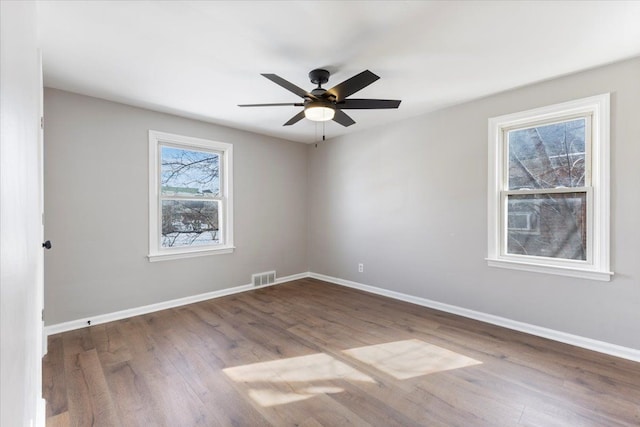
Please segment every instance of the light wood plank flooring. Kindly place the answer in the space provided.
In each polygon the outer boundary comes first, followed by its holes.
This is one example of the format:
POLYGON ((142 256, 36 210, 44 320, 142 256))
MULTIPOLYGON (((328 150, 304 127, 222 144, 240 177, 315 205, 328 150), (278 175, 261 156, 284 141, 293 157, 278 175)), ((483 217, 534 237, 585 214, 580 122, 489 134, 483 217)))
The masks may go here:
POLYGON ((47 426, 335 426, 640 426, 640 364, 601 354, 406 303, 311 279, 307 279, 51 336, 44 364, 43 392, 47 402, 47 426))

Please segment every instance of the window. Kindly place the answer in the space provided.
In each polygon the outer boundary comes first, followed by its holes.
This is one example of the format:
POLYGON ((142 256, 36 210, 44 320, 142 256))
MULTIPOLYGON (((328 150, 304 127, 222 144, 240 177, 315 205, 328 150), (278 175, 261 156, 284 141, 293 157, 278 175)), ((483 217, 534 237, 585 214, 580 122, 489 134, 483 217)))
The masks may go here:
POLYGON ((608 281, 613 273, 609 272, 609 94, 592 97, 489 119, 488 262, 489 266, 517 269, 608 281))
POLYGON ((220 253, 229 253, 233 251, 232 205, 232 145, 224 143, 164 133, 149 130, 149 209, 150 217, 149 246, 149 261, 174 259, 220 253))

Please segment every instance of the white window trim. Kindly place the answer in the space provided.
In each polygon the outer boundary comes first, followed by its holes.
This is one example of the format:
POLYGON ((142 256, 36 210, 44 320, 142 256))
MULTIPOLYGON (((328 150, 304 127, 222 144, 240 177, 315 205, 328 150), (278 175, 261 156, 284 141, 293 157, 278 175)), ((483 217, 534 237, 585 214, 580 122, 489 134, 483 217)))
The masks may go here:
POLYGON ((233 236, 233 150, 232 144, 150 130, 149 132, 149 252, 147 256, 150 262, 180 259, 217 254, 225 254, 232 253, 234 249, 233 236), (223 243, 215 246, 197 247, 161 248, 160 243, 161 232, 159 186, 159 174, 160 152, 159 147, 161 143, 182 146, 186 148, 201 148, 221 152, 222 175, 221 179, 223 194, 222 210, 219 216, 221 218, 219 226, 221 232, 223 243))
POLYGON ((604 281, 609 281, 614 273, 610 271, 610 100, 610 93, 590 97, 521 112, 489 118, 488 139, 488 253, 486 260, 489 266, 604 281), (591 141, 591 188, 587 196, 591 200, 587 202, 588 230, 588 251, 591 255, 587 261, 567 260, 508 254, 504 253, 501 243, 501 228, 505 220, 501 207, 501 192, 506 190, 506 179, 503 166, 506 160, 507 144, 504 130, 537 122, 557 119, 586 113, 591 114, 593 129, 591 141))

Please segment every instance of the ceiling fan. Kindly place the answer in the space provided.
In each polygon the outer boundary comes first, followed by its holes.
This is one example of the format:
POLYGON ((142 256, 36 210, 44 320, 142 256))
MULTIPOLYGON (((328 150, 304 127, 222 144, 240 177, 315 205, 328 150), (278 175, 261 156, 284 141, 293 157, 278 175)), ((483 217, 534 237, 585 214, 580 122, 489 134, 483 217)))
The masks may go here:
POLYGON ((341 110, 354 109, 394 109, 399 107, 401 100, 367 99, 346 99, 351 95, 359 91, 379 79, 377 75, 368 70, 362 72, 329 89, 322 88, 322 84, 327 83, 331 72, 324 69, 314 69, 308 74, 312 83, 318 85, 310 93, 275 74, 261 74, 266 78, 304 99, 304 102, 290 103, 246 104, 240 104, 239 107, 293 106, 304 107, 304 110, 292 117, 284 126, 292 125, 304 118, 314 121, 325 121, 332 120, 346 127, 354 124, 356 122, 341 110))

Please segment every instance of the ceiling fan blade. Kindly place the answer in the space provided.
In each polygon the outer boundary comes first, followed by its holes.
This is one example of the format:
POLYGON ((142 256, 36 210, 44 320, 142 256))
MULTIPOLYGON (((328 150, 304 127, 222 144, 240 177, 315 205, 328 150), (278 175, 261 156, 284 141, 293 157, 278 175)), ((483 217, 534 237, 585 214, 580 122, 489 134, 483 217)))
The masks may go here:
POLYGON ((275 74, 260 74, 263 76, 282 87, 299 96, 303 98, 308 97, 314 99, 318 99, 303 89, 284 79, 275 74))
POLYGON ((379 79, 379 77, 370 71, 366 70, 350 78, 326 91, 335 96, 337 101, 341 101, 354 93, 355 93, 379 79))
POLYGON ((304 112, 304 110, 294 116, 282 126, 289 126, 294 124, 301 120, 305 117, 304 112))
POLYGON ((338 109, 335 110, 335 115, 333 119, 333 121, 334 121, 346 127, 355 124, 355 121, 349 116, 345 113, 338 109))
POLYGON ((302 103, 269 103, 265 104, 238 104, 239 107, 257 107, 276 106, 304 106, 304 104, 302 103))
POLYGON ((337 107, 341 109, 394 109, 399 107, 401 100, 393 100, 371 99, 347 99, 336 104, 337 107))

